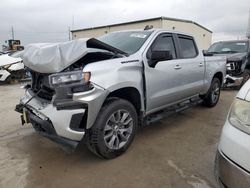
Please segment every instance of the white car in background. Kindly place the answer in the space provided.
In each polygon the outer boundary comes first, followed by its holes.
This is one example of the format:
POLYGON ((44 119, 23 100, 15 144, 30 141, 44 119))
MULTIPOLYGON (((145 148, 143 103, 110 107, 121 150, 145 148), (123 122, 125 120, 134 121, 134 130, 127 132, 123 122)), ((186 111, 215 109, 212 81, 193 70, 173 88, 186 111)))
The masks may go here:
POLYGON ((250 79, 243 86, 237 95, 232 105, 222 131, 215 162, 215 174, 218 181, 221 187, 230 188, 250 188, 250 79))
POLYGON ((24 69, 24 65, 21 58, 19 57, 14 57, 20 52, 17 52, 13 54, 6 54, 0 55, 0 84, 4 84, 8 83, 13 80, 17 80, 22 79, 26 77, 26 72, 24 69))

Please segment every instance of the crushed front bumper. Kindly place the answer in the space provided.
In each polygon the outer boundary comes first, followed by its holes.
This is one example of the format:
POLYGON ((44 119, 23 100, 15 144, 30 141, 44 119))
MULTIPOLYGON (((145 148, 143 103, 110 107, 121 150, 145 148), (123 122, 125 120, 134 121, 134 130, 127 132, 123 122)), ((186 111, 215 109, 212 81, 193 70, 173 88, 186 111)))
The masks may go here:
POLYGON ((236 77, 234 76, 226 75, 224 85, 224 87, 236 87, 241 86, 243 80, 243 76, 236 77))
POLYGON ((22 105, 26 104, 24 108, 25 108, 39 118, 44 121, 50 121, 53 125, 56 132, 59 136, 67 138, 72 140, 79 141, 81 140, 84 135, 84 131, 81 132, 79 131, 72 130, 70 127, 70 123, 73 115, 76 114, 84 114, 86 110, 86 109, 81 108, 77 109, 63 110, 57 110, 57 108, 52 104, 42 100, 36 97, 33 97, 32 91, 26 89, 25 96, 21 98, 20 104, 22 105))
POLYGON ((105 99, 108 94, 108 91, 103 89, 95 88, 89 91, 73 94, 73 98, 56 104, 47 101, 35 96, 33 92, 29 89, 25 91, 25 96, 21 98, 20 103, 16 107, 16 111, 26 115, 21 115, 22 123, 27 122, 27 118, 35 129, 37 131, 43 135, 61 144, 69 146, 75 148, 78 144, 83 138, 85 134, 86 129, 90 128, 93 124, 105 99))
POLYGON ((218 182, 222 188, 249 188, 250 186, 250 173, 246 170, 227 157, 222 151, 218 150, 216 155, 215 166, 215 172, 216 178, 218 181, 218 182))
POLYGON ((74 149, 78 146, 79 142, 80 141, 77 141, 62 137, 57 134, 55 129, 53 125, 50 121, 44 120, 41 119, 30 111, 26 109, 28 111, 26 111, 28 115, 29 121, 32 125, 35 130, 40 134, 61 145, 61 146, 69 148, 74 149))

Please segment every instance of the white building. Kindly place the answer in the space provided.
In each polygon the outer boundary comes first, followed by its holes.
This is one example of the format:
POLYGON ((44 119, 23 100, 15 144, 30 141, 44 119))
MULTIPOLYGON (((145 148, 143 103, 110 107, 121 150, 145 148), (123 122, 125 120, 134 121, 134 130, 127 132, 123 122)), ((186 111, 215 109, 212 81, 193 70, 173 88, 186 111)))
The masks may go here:
POLYGON ((198 45, 201 49, 209 49, 207 48, 211 45, 212 39, 212 31, 197 23, 189 20, 180 19, 164 17, 157 17, 155 18, 147 19, 128 22, 116 24, 101 26, 91 28, 87 28, 74 30, 71 31, 73 39, 82 38, 86 37, 87 38, 93 37, 97 37, 110 32, 123 30, 134 29, 144 29, 146 25, 152 26, 155 28, 162 28, 170 30, 174 30, 187 33, 193 35, 197 41, 198 45))

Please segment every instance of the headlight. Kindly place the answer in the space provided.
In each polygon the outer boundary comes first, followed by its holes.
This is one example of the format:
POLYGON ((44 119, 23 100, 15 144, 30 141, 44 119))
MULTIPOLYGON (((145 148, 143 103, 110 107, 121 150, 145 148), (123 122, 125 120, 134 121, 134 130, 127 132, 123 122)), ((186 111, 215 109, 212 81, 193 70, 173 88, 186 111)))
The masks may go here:
POLYGON ((49 78, 50 85, 53 87, 53 86, 57 86, 62 85, 74 83, 88 83, 90 79, 90 72, 74 71, 70 72, 66 72, 55 74, 50 75, 49 78))
POLYGON ((231 63, 227 63, 226 66, 228 71, 235 70, 235 63, 233 62, 229 62, 231 63))
POLYGON ((229 122, 237 128, 249 134, 250 134, 250 102, 238 99, 235 99, 234 103, 232 105, 231 110, 229 116, 229 122))

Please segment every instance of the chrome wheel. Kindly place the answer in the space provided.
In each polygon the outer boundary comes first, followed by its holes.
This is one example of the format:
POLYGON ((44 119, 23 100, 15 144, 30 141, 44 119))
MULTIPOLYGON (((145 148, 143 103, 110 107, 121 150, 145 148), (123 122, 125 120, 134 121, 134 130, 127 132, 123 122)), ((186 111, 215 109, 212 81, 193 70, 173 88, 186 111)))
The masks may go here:
POLYGON ((211 95, 211 99, 213 103, 216 103, 218 101, 220 93, 220 86, 218 82, 215 82, 212 88, 211 95))
POLYGON ((105 125, 104 130, 104 139, 106 146, 110 149, 114 149, 116 150, 122 148, 128 141, 130 137, 133 130, 134 123, 133 119, 128 111, 124 110, 117 110, 109 117, 105 125))

